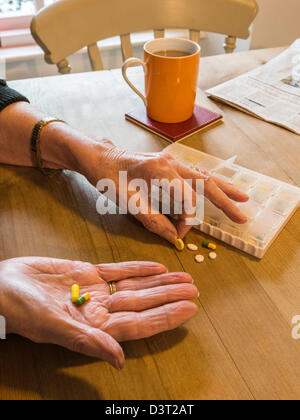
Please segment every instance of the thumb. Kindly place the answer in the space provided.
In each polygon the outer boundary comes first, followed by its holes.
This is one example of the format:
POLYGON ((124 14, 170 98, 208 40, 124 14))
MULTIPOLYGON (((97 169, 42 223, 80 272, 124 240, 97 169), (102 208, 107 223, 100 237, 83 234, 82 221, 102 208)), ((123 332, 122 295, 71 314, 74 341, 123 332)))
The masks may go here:
POLYGON ((98 329, 91 327, 71 319, 61 321, 58 325, 55 326, 55 336, 52 341, 53 343, 64 347, 69 350, 83 354, 88 356, 105 360, 118 370, 122 369, 125 363, 125 357, 122 349, 118 342, 109 335, 98 329))

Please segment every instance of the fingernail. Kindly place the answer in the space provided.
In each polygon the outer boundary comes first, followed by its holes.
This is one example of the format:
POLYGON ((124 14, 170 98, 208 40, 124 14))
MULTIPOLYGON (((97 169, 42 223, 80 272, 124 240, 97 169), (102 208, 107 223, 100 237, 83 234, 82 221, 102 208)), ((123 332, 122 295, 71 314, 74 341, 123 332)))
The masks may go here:
POLYGON ((155 263, 149 263, 149 268, 155 270, 153 271, 161 272, 162 270, 163 264, 155 263))
POLYGON ((175 243, 177 239, 177 235, 174 235, 174 233, 169 231, 167 235, 167 239, 170 243, 175 244, 175 243))
POLYGON ((121 370, 121 367, 119 362, 118 359, 115 359, 115 367, 117 370, 121 370))

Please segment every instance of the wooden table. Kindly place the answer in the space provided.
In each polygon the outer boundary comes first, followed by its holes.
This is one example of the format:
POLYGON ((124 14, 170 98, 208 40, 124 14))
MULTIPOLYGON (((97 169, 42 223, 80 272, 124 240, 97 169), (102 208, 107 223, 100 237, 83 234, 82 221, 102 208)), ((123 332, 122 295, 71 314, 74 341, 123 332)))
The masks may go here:
MULTIPOLYGON (((200 291, 198 314, 182 328, 145 340, 123 344, 128 361, 123 371, 118 372, 102 361, 94 360, 51 345, 38 345, 14 336, 0 343, 0 398, 41 399, 300 399, 300 342, 291 339, 291 318, 300 313, 300 211, 296 214, 261 262, 219 243, 217 262, 206 261, 202 266, 194 264, 189 252, 178 253, 164 241, 146 231, 129 216, 97 216, 95 204, 98 194, 81 176, 71 173, 64 174, 59 183, 42 177, 36 170, 1 166, 0 177, 0 259, 30 255, 86 260, 93 263, 132 260, 152 260, 165 263, 171 271, 184 270, 191 273, 200 291)), ((119 70, 19 81, 10 84, 31 98, 32 103, 51 114, 62 118, 85 132, 115 140, 118 145, 137 151, 161 151, 166 145, 162 140, 124 120, 124 113, 140 104, 139 100, 122 80, 119 70)), ((225 124, 203 134, 196 135, 184 142, 188 145, 223 158, 238 154, 239 164, 300 186, 300 137, 225 106, 220 106, 225 115, 225 124)), ((206 88, 251 69, 276 55, 281 50, 269 50, 203 59, 200 86, 206 88)), ((193 231, 188 236, 190 241, 200 244, 204 235, 193 231)), ((132 69, 132 78, 142 83, 141 69, 132 69)), ((211 102, 209 106, 216 110, 216 105, 211 102)))

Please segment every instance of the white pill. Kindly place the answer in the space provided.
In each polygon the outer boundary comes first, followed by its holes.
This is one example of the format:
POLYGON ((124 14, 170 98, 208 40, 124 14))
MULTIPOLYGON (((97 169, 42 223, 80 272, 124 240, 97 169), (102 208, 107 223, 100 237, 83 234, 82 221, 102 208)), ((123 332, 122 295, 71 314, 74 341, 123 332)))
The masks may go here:
POLYGON ((195 257, 195 261, 198 263, 203 263, 205 259, 203 255, 196 255, 195 257))
POLYGON ((198 246, 194 244, 187 244, 187 248, 192 251, 197 251, 198 250, 198 246))
POLYGON ((215 252, 211 252, 210 254, 209 252, 209 258, 213 260, 215 260, 217 258, 217 254, 215 252))

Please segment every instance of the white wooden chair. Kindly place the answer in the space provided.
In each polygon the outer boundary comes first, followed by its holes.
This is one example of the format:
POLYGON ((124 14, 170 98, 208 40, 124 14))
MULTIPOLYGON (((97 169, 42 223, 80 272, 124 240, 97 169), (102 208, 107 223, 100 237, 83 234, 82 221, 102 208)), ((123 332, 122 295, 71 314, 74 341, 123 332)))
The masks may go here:
POLYGON ((258 10, 258 6, 255 0, 61 0, 43 9, 32 20, 31 29, 33 37, 45 53, 45 59, 47 63, 57 65, 59 72, 65 74, 71 71, 67 57, 87 46, 91 65, 93 70, 103 70, 103 63, 97 42, 104 39, 120 35, 122 51, 124 60, 132 57, 133 51, 130 39, 130 33, 153 30, 156 38, 164 37, 164 29, 190 29, 190 39, 200 43, 200 31, 212 32, 227 35, 224 46, 226 53, 234 53, 237 38, 247 39, 249 35, 249 27, 256 17, 258 10))

